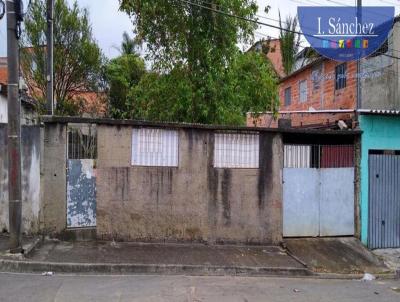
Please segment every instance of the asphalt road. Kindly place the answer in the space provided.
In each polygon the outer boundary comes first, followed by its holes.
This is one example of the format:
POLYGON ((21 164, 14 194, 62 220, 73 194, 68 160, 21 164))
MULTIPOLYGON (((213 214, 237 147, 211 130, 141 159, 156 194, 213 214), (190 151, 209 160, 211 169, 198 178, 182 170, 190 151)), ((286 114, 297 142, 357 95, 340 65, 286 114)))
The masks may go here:
POLYGON ((232 302, 253 302, 260 301, 264 302, 275 301, 323 302, 327 301, 342 302, 350 301, 375 302, 383 301, 388 302, 400 302, 400 294, 391 288, 400 287, 400 281, 373 281, 369 282, 338 280, 297 279, 280 278, 208 277, 166 276, 81 276, 63 275, 45 276, 29 274, 0 274, 0 301, 24 302, 69 301, 77 301, 81 302, 90 301, 133 301, 148 302, 152 301, 195 302, 205 301, 232 302))

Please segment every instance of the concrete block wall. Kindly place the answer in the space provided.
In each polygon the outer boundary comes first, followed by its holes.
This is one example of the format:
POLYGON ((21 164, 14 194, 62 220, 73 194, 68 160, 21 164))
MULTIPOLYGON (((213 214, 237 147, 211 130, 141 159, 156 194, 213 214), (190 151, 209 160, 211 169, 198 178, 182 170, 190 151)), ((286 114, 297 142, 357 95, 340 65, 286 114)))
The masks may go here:
POLYGON ((131 165, 132 126, 98 125, 98 156, 96 173, 97 199, 97 237, 102 239, 159 241, 189 241, 261 243, 278 243, 282 238, 282 193, 281 170, 283 149, 281 135, 277 133, 260 133, 260 169, 213 169, 214 131, 206 129, 179 128, 179 167, 140 167, 131 165))

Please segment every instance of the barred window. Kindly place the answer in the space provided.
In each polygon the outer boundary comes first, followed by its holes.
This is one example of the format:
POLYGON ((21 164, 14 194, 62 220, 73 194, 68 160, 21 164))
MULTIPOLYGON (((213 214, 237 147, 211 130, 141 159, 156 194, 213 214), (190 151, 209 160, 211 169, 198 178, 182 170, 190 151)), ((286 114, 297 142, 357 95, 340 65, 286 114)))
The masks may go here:
POLYGON ((335 67, 335 90, 339 90, 345 88, 347 83, 347 67, 346 62, 335 67))
POLYGON ((142 128, 140 129, 134 129, 132 136, 132 165, 139 166, 155 166, 178 167, 178 131, 170 130, 147 128, 142 128))
POLYGON ((307 101, 308 94, 307 87, 307 80, 303 80, 299 82, 299 85, 300 99, 299 98, 300 103, 303 103, 307 101))
POLYGON ((68 150, 68 159, 97 159, 97 130, 96 125, 88 124, 90 125, 74 124, 69 124, 67 133, 68 135, 68 144, 67 142, 68 150))
POLYGON ((257 134, 222 133, 215 134, 214 153, 214 167, 219 168, 259 168, 259 135, 257 134))
POLYGON ((289 87, 284 90, 284 105, 287 106, 291 105, 291 87, 289 87))

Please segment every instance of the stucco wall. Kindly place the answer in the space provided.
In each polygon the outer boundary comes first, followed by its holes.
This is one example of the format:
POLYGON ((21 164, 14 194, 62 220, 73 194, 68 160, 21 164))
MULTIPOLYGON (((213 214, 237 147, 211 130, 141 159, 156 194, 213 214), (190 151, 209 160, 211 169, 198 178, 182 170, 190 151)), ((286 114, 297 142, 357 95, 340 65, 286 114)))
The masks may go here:
POLYGON ((132 126, 118 126, 98 125, 98 155, 96 175, 97 179, 97 236, 103 239, 140 240, 161 241, 165 240, 178 241, 239 242, 276 243, 282 239, 282 188, 281 176, 282 154, 282 142, 280 134, 260 133, 260 169, 214 169, 213 164, 214 131, 205 129, 178 129, 179 137, 179 167, 145 167, 131 166, 132 126))
MULTIPOLYGON (((23 126, 21 135, 22 143, 22 147, 21 151, 22 155, 22 218, 22 232, 29 234, 39 232, 40 191, 40 128, 37 126, 23 126)), ((0 124, 0 230, 8 230, 9 223, 8 218, 8 180, 7 147, 7 124, 0 124)))
POLYGON ((361 165, 361 189, 360 193, 361 205, 361 236, 362 242, 366 245, 368 241, 368 223, 369 185, 368 178, 369 180, 368 165, 368 154, 369 150, 400 150, 400 121, 399 117, 363 115, 361 115, 359 120, 361 129, 363 130, 362 140, 361 165))

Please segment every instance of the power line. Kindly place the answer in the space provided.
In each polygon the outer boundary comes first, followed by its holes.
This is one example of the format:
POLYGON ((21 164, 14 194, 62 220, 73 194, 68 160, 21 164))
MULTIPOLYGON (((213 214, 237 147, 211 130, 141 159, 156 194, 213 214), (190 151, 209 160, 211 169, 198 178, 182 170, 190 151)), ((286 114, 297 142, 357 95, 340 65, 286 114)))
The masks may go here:
MULTIPOLYGON (((314 36, 297 31, 284 28, 271 24, 247 18, 247 17, 238 16, 231 13, 226 12, 216 9, 208 7, 198 3, 194 3, 190 1, 185 0, 181 0, 179 1, 190 5, 195 6, 223 15, 233 18, 235 18, 244 21, 277 29, 296 34, 315 38, 314 36)), ((393 57, 392 58, 400 60, 400 57, 398 57, 386 54, 382 55, 393 57)), ((316 39, 325 40, 327 39, 318 38, 316 39)), ((332 42, 337 42, 335 41, 329 41, 332 42)), ((331 1, 333 0, 328 0, 331 1)))

